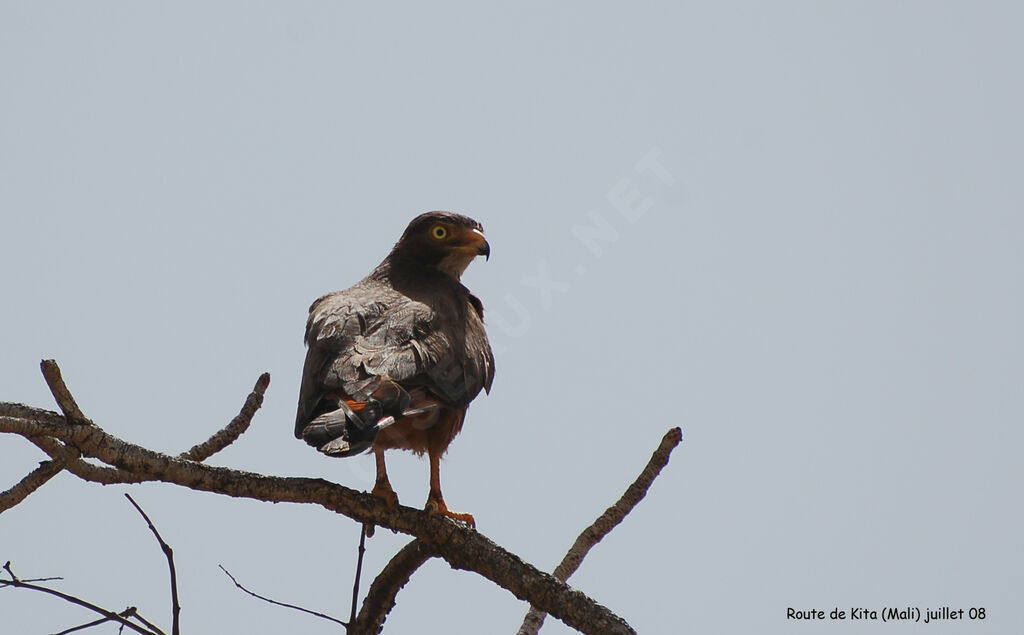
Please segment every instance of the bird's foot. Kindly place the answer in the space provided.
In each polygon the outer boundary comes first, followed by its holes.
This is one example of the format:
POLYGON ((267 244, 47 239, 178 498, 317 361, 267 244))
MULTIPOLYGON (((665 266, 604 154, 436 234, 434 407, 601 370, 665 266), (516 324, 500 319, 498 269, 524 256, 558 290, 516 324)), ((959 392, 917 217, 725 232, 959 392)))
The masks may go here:
POLYGON ((398 498, 397 494, 393 489, 387 479, 382 479, 377 481, 370 493, 375 496, 382 499, 390 510, 395 510, 398 506, 398 498))
POLYGON ((453 519, 466 524, 471 528, 475 528, 475 520, 472 514, 456 512, 449 509, 439 492, 431 491, 424 509, 429 514, 439 514, 453 519))
MULTIPOLYGON (((383 478, 378 480, 370 493, 374 496, 383 500, 389 510, 395 510, 398 506, 398 497, 387 479, 383 478)), ((363 525, 366 537, 372 537, 375 532, 375 527, 371 522, 363 525)))

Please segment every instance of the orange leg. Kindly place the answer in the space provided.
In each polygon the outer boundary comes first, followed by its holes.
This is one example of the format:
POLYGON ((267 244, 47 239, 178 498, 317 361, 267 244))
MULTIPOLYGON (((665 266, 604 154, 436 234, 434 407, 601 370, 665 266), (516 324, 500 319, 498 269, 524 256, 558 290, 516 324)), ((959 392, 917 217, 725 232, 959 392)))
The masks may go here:
POLYGON ((429 513, 437 513, 467 524, 471 527, 475 529, 475 519, 470 513, 460 513, 449 510, 443 498, 441 491, 439 475, 439 467, 440 453, 429 452, 430 470, 430 489, 425 509, 429 513))
POLYGON ((383 449, 374 449, 376 464, 376 481, 375 485, 371 491, 371 494, 383 499, 387 505, 389 509, 396 509, 398 505, 398 498, 389 481, 387 475, 383 449))

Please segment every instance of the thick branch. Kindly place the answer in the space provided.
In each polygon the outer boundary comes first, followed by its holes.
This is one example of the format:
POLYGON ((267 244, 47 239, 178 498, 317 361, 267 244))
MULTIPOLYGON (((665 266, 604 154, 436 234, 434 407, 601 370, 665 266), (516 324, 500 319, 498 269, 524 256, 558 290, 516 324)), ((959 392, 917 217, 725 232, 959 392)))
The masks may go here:
MULTIPOLYGON (((565 581, 577 570, 590 550, 594 546, 627 516, 644 497, 653 482, 667 464, 673 450, 682 441, 682 430, 677 427, 668 431, 640 474, 617 502, 610 507, 591 525, 581 533, 553 573, 558 580, 565 581)), ((517 635, 536 635, 543 624, 546 613, 531 606, 517 635)))
POLYGON ((68 463, 78 459, 79 455, 77 449, 63 447, 61 451, 49 461, 41 462, 39 466, 5 492, 0 493, 0 514, 18 504, 29 495, 48 481, 66 467, 68 463))
POLYGON ((256 383, 253 390, 246 399, 238 415, 231 420, 227 426, 213 435, 206 441, 193 447, 186 452, 180 454, 178 458, 196 461, 203 461, 231 444, 243 433, 247 430, 255 413, 262 406, 264 394, 270 382, 270 373, 263 373, 256 383))
MULTIPOLYGON (((95 465, 78 457, 77 459, 68 463, 65 469, 83 480, 104 484, 138 483, 153 480, 143 475, 136 475, 117 468, 95 465)), ((28 437, 29 441, 38 447, 52 458, 56 458, 64 451, 65 445, 59 441, 49 437, 28 437)))
POLYGON ((314 503, 363 523, 372 523, 417 537, 455 568, 474 571, 509 591, 517 597, 561 619, 570 626, 586 633, 633 633, 627 623, 584 594, 528 564, 482 535, 447 518, 402 506, 392 511, 378 498, 320 479, 275 477, 207 465, 164 455, 121 440, 95 426, 74 426, 53 422, 55 413, 49 413, 37 420, 0 415, 0 431, 29 437, 50 436, 79 448, 83 454, 130 473, 203 491, 270 502, 314 503))
POLYGON ((372 583, 358 615, 349 627, 349 635, 375 635, 380 632, 386 618, 395 605, 397 594, 408 582, 413 573, 435 554, 420 540, 413 540, 394 556, 372 583))
MULTIPOLYGON (((626 622, 584 594, 569 587, 562 581, 540 571, 478 533, 444 517, 405 507, 390 510, 379 498, 319 479, 274 477, 211 466, 187 458, 164 455, 124 441, 104 431, 83 416, 61 379, 59 369, 53 360, 43 360, 42 365, 44 375, 65 416, 13 404, 0 403, 0 431, 18 434, 31 439, 50 437, 76 449, 83 455, 97 459, 134 479, 164 481, 197 490, 272 502, 314 503, 364 524, 379 525, 417 537, 426 548, 443 558, 454 568, 474 571, 536 607, 561 619, 570 626, 586 633, 633 633, 626 622)), ((244 428, 261 401, 269 377, 261 377, 238 417, 238 427, 232 425, 183 456, 203 459, 231 442, 234 427, 244 428)), ((76 464, 76 474, 85 479, 95 475, 109 483, 110 472, 95 473, 76 464)))
MULTIPOLYGON (((179 458, 202 461, 228 446, 247 430, 253 417, 262 404, 264 394, 269 384, 270 376, 265 372, 258 380, 253 390, 246 399, 239 414, 230 421, 227 425, 204 442, 179 455, 179 458)), ((157 480, 153 477, 133 473, 117 468, 94 465, 77 457, 69 461, 64 468, 84 480, 105 484, 126 484, 157 480)), ((38 421, 49 421, 60 424, 65 420, 61 416, 50 411, 13 403, 0 403, 0 416, 9 416, 38 421)), ((26 437, 54 460, 64 452, 65 445, 51 437, 26 437)), ((65 387, 57 390, 62 394, 67 391, 57 367, 55 385, 65 387)), ((46 372, 55 373, 45 361, 44 368, 50 368, 46 372)))

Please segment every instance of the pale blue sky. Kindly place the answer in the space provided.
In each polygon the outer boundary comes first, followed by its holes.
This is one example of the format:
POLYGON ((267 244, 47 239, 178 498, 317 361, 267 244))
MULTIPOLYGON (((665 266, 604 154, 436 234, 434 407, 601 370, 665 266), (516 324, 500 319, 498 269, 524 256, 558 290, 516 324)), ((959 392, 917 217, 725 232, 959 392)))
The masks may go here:
MULTIPOLYGON (((498 359, 494 390, 474 403, 441 471, 450 506, 474 513, 481 532, 550 571, 580 530, 623 492, 669 426, 682 425, 686 438, 646 501, 598 547, 571 581, 645 633, 802 633, 819 627, 785 621, 786 608, 986 606, 985 623, 929 624, 928 633, 1022 632, 1021 422, 1024 417, 1024 222, 1022 10, 1011 3, 708 3, 704 6, 532 4, 500 9, 469 3, 391 8, 324 2, 33 3, 4 1, 0 3, 0 289, 0 399, 54 407, 37 369, 40 358, 56 357, 85 412, 116 436, 170 453, 186 449, 231 419, 261 371, 273 375, 265 404, 247 434, 212 463, 282 475, 313 475, 369 489, 373 459, 328 460, 292 438, 306 310, 312 298, 355 282, 378 263, 415 214, 447 208, 481 220, 492 246, 491 260, 472 264, 464 280, 484 302, 498 359)), ((269 506, 157 485, 99 487, 63 474, 0 519, 0 557, 24 576, 63 575, 61 588, 115 609, 132 605, 167 624, 166 573, 161 553, 121 492, 132 491, 176 550, 186 633, 337 633, 330 624, 261 603, 238 592, 216 567, 221 563, 258 592, 345 616, 358 535, 356 523, 308 506, 269 506)), ((527 608, 502 589, 435 560, 412 578, 385 632, 513 633, 527 608)), ((91 618, 51 598, 0 590, 4 629, 49 633, 91 618)), ((388 468, 403 504, 423 505, 428 465, 409 454, 393 454, 388 468)), ((0 490, 15 482, 43 457, 22 439, 0 437, 0 490)), ((366 574, 373 575, 408 538, 381 531, 369 544, 366 574)), ((829 624, 832 633, 872 632, 890 625, 829 624)), ((569 631, 550 619, 544 633, 569 631)))

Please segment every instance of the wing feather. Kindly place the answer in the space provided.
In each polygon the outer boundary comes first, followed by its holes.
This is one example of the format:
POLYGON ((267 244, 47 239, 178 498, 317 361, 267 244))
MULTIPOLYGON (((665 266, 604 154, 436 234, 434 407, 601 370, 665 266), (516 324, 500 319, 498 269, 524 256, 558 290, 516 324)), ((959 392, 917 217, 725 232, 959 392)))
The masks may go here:
POLYGON ((454 295, 450 300, 427 303, 413 299, 388 286, 365 281, 349 289, 320 297, 310 308, 305 337, 308 348, 303 374, 295 430, 297 438, 316 414, 319 403, 326 394, 339 392, 357 400, 365 400, 378 385, 380 377, 388 377, 406 389, 422 386, 450 407, 464 408, 483 388, 489 390, 493 376, 493 357, 483 329, 479 300, 454 295))

